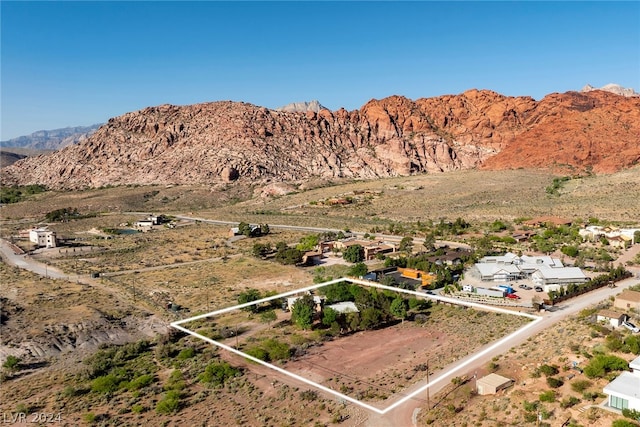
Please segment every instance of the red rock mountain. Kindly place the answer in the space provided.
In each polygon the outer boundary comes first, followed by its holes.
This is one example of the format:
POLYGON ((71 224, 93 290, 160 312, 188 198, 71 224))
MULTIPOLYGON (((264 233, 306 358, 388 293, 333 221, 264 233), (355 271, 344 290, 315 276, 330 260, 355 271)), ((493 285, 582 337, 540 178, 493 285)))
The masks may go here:
POLYGON ((248 104, 224 101, 186 106, 161 105, 113 118, 85 141, 48 155, 24 159, 2 170, 2 184, 43 184, 53 188, 78 188, 130 184, 173 184, 214 183, 224 181, 259 182, 268 180, 297 182, 316 177, 331 178, 343 177, 372 178, 474 168, 497 169, 525 167, 569 167, 579 170, 589 168, 596 172, 611 172, 640 163, 640 98, 627 98, 606 92, 550 94, 539 102, 529 97, 508 97, 489 91, 471 90, 463 93, 413 101, 399 96, 370 101, 358 110, 290 112, 276 111, 248 104))

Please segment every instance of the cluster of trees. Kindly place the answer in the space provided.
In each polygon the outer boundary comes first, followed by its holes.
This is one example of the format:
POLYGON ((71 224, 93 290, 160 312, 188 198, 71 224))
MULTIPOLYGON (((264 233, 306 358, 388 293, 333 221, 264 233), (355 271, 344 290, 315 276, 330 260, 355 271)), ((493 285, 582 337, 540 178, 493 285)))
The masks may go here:
POLYGON ((430 308, 430 302, 422 299, 414 298, 407 298, 395 292, 379 290, 375 288, 364 288, 358 285, 342 282, 319 289, 324 293, 326 304, 349 301, 354 302, 359 312, 340 313, 329 307, 324 307, 321 313, 317 312, 315 302, 312 295, 306 295, 298 299, 292 307, 292 320, 299 328, 310 329, 316 325, 316 320, 319 320, 318 326, 330 328, 333 332, 367 330, 378 328, 390 322, 399 320, 403 321, 413 315, 430 308))
POLYGON ((620 333, 615 331, 606 337, 606 345, 609 350, 617 352, 631 353, 636 355, 640 355, 640 337, 636 335, 630 334, 623 339, 620 333))
POLYGON ((238 230, 239 234, 249 237, 257 237, 270 234, 270 229, 268 224, 261 224, 257 226, 253 226, 245 222, 240 222, 238 226, 238 230))
POLYGON ((594 356, 584 368, 584 374, 589 378, 603 378, 608 373, 612 371, 623 371, 628 369, 628 362, 622 358, 612 355, 606 355, 600 354, 595 356, 594 356))
POLYGON ((65 222, 71 219, 76 219, 82 217, 77 208, 66 207, 68 208, 55 209, 57 210, 49 212, 45 215, 45 220, 49 222, 65 222))
POLYGON ((582 284, 570 284, 556 291, 549 291, 548 295, 551 300, 555 302, 560 302, 564 300, 607 285, 631 277, 632 273, 627 270, 622 266, 619 266, 611 269, 608 273, 597 276, 582 284))
POLYGON ((269 243, 257 243, 253 245, 252 254, 256 257, 265 259, 271 255, 274 255, 274 259, 278 262, 285 265, 293 265, 298 264, 302 261, 304 253, 300 250, 298 248, 290 247, 284 242, 278 242, 274 248, 269 243))
POLYGON ((3 204, 16 203, 21 201, 25 199, 29 196, 47 191, 47 188, 44 186, 35 184, 35 185, 20 186, 16 186, 6 187, 7 186, 0 187, 0 203, 3 204))
POLYGON ((349 262, 354 263, 358 263, 364 261, 364 247, 358 244, 347 247, 343 252, 343 259, 349 262))
MULTIPOLYGON (((265 303, 260 304, 256 303, 242 309, 246 311, 255 314, 259 314, 261 322, 270 323, 276 320, 277 316, 274 310, 281 306, 282 302, 280 299, 273 299, 265 303)), ((253 302, 265 298, 276 295, 276 292, 272 291, 266 292, 265 294, 261 294, 258 290, 252 288, 238 294, 238 304, 244 304, 253 302)))

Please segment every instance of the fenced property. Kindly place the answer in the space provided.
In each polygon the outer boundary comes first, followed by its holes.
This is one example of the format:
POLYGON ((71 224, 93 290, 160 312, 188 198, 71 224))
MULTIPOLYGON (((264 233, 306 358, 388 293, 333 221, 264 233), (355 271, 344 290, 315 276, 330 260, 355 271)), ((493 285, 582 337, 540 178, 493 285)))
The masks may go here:
MULTIPOLYGON (((509 339, 515 332, 511 331, 495 342, 447 371, 433 376, 427 384, 412 388, 410 392, 402 392, 401 398, 388 399, 401 389, 395 386, 391 387, 379 382, 372 382, 386 377, 371 377, 374 366, 394 372, 402 371, 401 378, 406 384, 414 375, 419 379, 428 373, 420 373, 421 369, 405 370, 407 366, 424 366, 424 362, 429 363, 429 353, 419 346, 419 337, 425 338, 426 331, 412 331, 406 334, 391 334, 383 329, 360 332, 353 336, 343 337, 316 348, 305 356, 280 365, 269 363, 240 350, 237 341, 221 339, 216 340, 186 327, 188 323, 220 317, 225 314, 307 292, 314 292, 323 287, 343 282, 400 293, 444 303, 491 312, 521 317, 527 320, 533 320, 519 329, 530 327, 541 318, 529 314, 519 313, 496 307, 489 307, 474 303, 381 285, 374 282, 350 278, 341 278, 335 280, 299 289, 174 322, 171 326, 255 363, 262 365, 335 397, 353 403, 376 413, 383 414, 423 394, 426 390, 445 379, 446 375, 460 371, 509 339), (354 392, 353 384, 365 384, 367 390, 354 392), (411 355, 396 352, 404 347, 411 355), (401 358, 405 363, 395 364, 401 358), (415 356, 419 352, 425 359, 415 356), (377 342, 376 346, 365 343, 377 342), (354 368, 362 363, 361 369, 354 368)), ((423 346, 429 347, 428 338, 423 346)), ((443 335, 442 340, 448 339, 443 335)))

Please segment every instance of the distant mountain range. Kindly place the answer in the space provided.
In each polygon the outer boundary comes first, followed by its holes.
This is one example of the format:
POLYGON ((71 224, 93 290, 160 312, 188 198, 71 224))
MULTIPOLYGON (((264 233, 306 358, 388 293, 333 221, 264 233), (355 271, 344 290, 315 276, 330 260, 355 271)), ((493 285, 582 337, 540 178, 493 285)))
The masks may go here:
POLYGON ((588 84, 582 88, 581 92, 589 92, 595 90, 600 90, 609 92, 614 93, 618 95, 629 97, 640 96, 640 94, 636 92, 633 88, 625 88, 617 84, 611 83, 599 88, 595 88, 588 84))
POLYGON ((315 100, 308 102, 297 102, 288 104, 282 107, 277 108, 276 111, 295 112, 304 112, 311 111, 316 113, 322 110, 327 108, 321 105, 317 100, 315 100))
POLYGON ((0 171, 1 184, 42 184, 52 188, 68 189, 133 184, 210 184, 236 182, 249 185, 271 182, 302 183, 311 179, 355 178, 366 179, 477 168, 493 170, 515 168, 546 168, 573 174, 586 171, 600 173, 614 172, 640 164, 640 97, 619 95, 601 90, 549 94, 539 101, 527 96, 509 97, 487 90, 472 89, 461 94, 411 100, 401 96, 392 96, 379 100, 373 99, 357 110, 309 110, 311 103, 299 103, 294 112, 272 110, 247 103, 224 101, 183 106, 163 105, 128 113, 111 119, 87 138, 53 153, 20 160, 0 171))
POLYGON ((51 130, 40 130, 26 136, 22 136, 8 140, 0 142, 1 147, 14 147, 27 148, 37 150, 58 150, 68 145, 75 144, 85 139, 99 128, 102 124, 95 124, 90 126, 85 126, 69 127, 51 130))

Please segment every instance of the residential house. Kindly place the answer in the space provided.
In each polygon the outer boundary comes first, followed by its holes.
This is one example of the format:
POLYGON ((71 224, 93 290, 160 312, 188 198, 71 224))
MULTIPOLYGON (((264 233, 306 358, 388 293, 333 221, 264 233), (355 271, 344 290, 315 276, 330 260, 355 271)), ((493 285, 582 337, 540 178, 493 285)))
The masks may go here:
POLYGON ((557 227, 563 225, 571 225, 572 221, 567 219, 553 216, 543 216, 535 218, 524 222, 523 221, 523 225, 534 227, 541 227, 550 224, 557 227))
POLYGON ((632 239, 626 236, 622 235, 614 235, 616 236, 608 237, 607 239, 610 246, 617 248, 625 249, 631 246, 632 240, 632 239))
MULTIPOLYGON (((343 251, 352 246, 359 245, 363 247, 365 260, 370 260, 375 259, 378 254, 393 253, 397 251, 397 246, 393 243, 381 241, 360 240, 352 238, 349 238, 333 242, 332 248, 343 251)), ((322 251, 325 251, 326 243, 321 246, 322 251)))
POLYGON ((533 236, 537 234, 535 231, 529 230, 519 230, 515 232, 514 232, 511 237, 517 241, 515 242, 521 243, 527 241, 533 236))
POLYGON ((628 247, 632 245, 640 243, 636 238, 636 232, 640 231, 638 228, 626 228, 606 227, 591 225, 579 230, 579 234, 584 240, 593 241, 597 241, 604 237, 608 240, 610 245, 622 247, 628 247), (611 242, 613 238, 614 243, 611 242))
POLYGON ((640 356, 628 363, 632 372, 627 371, 623 372, 603 389, 604 393, 608 396, 607 401, 607 406, 620 410, 627 409, 640 411, 640 356))
MULTIPOLYGON (((313 298, 315 304, 315 308, 317 312, 321 312, 324 305, 324 302, 326 298, 324 296, 320 296, 314 295, 313 298)), ((296 296, 298 297, 288 297, 287 300, 287 307, 289 311, 291 311, 293 306, 298 299, 303 298, 300 296, 296 296)))
POLYGON ((597 322, 605 322, 612 326, 612 327, 616 328, 620 327, 627 317, 625 314, 622 314, 612 310, 605 309, 598 311, 596 318, 597 322))
POLYGON ((615 308, 619 308, 625 310, 633 310, 640 311, 640 292, 626 289, 616 296, 613 304, 615 308))
POLYGON ((40 247, 49 248, 53 248, 57 247, 56 233, 52 231, 48 230, 44 228, 37 228, 29 230, 29 240, 33 243, 40 247))

